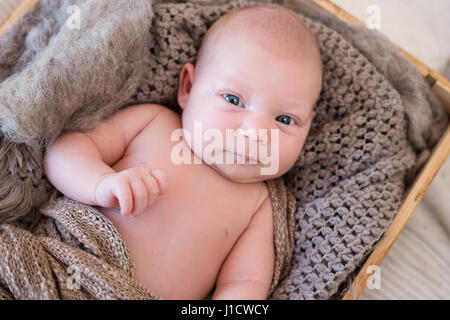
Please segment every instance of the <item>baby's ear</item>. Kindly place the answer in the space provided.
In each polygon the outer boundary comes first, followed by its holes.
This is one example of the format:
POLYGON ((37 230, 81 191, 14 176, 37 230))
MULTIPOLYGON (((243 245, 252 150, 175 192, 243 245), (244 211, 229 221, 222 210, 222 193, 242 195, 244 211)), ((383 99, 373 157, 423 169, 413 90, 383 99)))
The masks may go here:
POLYGON ((183 109, 187 103, 192 86, 194 79, 194 68, 193 64, 189 63, 186 63, 182 68, 179 78, 178 101, 179 106, 183 109))

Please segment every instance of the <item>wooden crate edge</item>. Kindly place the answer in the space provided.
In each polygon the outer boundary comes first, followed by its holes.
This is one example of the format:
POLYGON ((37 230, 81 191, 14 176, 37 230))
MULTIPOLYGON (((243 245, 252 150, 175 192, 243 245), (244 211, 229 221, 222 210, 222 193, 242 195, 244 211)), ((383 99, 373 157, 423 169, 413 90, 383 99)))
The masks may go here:
POLYGON ((407 191, 400 208, 392 222, 362 267, 351 285, 352 289, 347 291, 343 298, 345 300, 349 300, 358 299, 366 287, 367 282, 370 276, 369 269, 370 266, 379 266, 413 213, 415 209, 425 194, 429 186, 442 165, 450 153, 450 123, 445 132, 433 150, 427 162, 422 169, 411 186, 407 191))
POLYGON ((39 0, 23 0, 16 8, 0 25, 0 36, 7 32, 8 29, 17 21, 31 10, 31 8, 39 2, 39 0))
MULTIPOLYGON (((450 153, 450 123, 446 131, 438 142, 428 160, 416 178, 406 194, 400 209, 389 228, 384 234, 381 240, 370 255, 358 273, 351 286, 342 299, 347 300, 358 299, 366 287, 367 281, 370 276, 367 272, 370 265, 374 265, 379 266, 415 209, 427 190, 429 185, 450 153)), ((398 49, 414 64, 430 86, 442 104, 448 114, 450 114, 450 81, 434 70, 427 66, 408 52, 397 46, 398 49)), ((310 0, 329 13, 348 23, 364 23, 329 0, 310 0)))

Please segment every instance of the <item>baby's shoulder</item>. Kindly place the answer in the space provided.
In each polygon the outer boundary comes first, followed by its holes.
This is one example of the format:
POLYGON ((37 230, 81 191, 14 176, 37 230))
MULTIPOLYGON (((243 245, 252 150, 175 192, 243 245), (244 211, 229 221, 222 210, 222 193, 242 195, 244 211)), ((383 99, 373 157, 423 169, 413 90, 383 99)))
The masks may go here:
POLYGON ((156 112, 158 113, 157 118, 159 121, 163 116, 163 118, 172 120, 175 119, 179 119, 180 115, 171 109, 163 105, 151 103, 148 103, 140 105, 140 107, 145 108, 152 109, 156 112))
POLYGON ((150 103, 140 105, 136 105, 136 107, 148 110, 152 110, 156 114, 153 120, 149 125, 149 127, 157 128, 157 130, 164 130, 162 131, 172 130, 176 127, 179 127, 181 124, 181 119, 180 115, 171 109, 163 105, 150 103))
POLYGON ((261 182, 259 186, 259 191, 257 205, 254 210, 254 211, 250 220, 250 225, 257 226, 261 227, 267 225, 273 225, 273 213, 272 204, 270 196, 269 190, 265 182, 261 182))

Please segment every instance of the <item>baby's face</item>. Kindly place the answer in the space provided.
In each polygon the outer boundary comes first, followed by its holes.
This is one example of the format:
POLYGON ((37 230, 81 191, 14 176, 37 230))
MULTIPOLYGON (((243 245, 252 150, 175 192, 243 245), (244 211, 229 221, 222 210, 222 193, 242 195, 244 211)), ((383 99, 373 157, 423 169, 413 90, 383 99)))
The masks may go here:
POLYGON ((182 117, 182 127, 190 133, 191 139, 186 139, 187 143, 197 156, 207 162, 223 176, 236 182, 253 182, 271 179, 282 175, 293 166, 301 151, 315 114, 313 108, 321 89, 321 66, 302 54, 288 54, 282 50, 268 48, 242 36, 223 38, 205 53, 205 62, 195 70, 192 64, 185 64, 180 75, 179 103, 183 110, 182 117), (207 129, 214 129, 222 135, 214 137, 224 142, 212 152, 207 152, 207 146, 213 142, 213 137, 204 137, 201 149, 194 147, 194 135, 199 129, 199 123, 204 134, 207 129), (237 150, 237 139, 233 145, 226 142, 227 133, 235 133, 245 141, 245 149, 237 150), (262 162, 238 164, 234 152, 262 162), (258 146, 256 154, 249 149, 252 143, 258 146), (262 158, 264 142, 267 153, 266 162, 262 158), (253 135, 244 136, 244 132, 251 133, 253 128, 253 135), (218 154, 223 161, 216 161, 218 154), (229 164, 230 157, 233 161, 229 164))

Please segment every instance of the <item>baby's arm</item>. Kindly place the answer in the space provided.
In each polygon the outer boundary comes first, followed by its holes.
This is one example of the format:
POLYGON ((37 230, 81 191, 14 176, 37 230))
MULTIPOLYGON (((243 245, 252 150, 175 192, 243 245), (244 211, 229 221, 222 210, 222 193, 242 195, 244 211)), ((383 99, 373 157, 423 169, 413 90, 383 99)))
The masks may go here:
POLYGON ((253 217, 248 227, 238 240, 223 265, 216 282, 216 287, 212 299, 215 300, 262 300, 267 298, 273 276, 274 260, 273 227, 273 221, 270 197, 267 197, 253 217))
POLYGON ((44 170, 50 182, 65 195, 71 198, 90 205, 98 205, 95 200, 96 188, 104 176, 114 173, 116 172, 110 167, 122 157, 128 145, 138 134, 144 128, 155 119, 160 112, 164 111, 164 107, 157 105, 143 104, 125 108, 119 111, 95 128, 84 132, 68 132, 63 134, 48 147, 44 155, 44 170))

